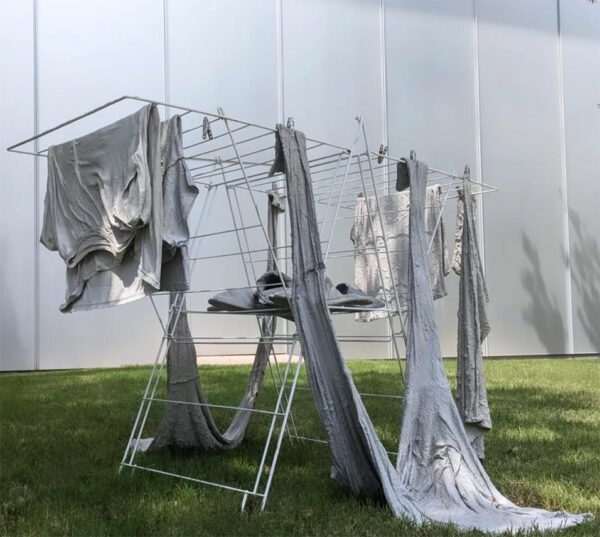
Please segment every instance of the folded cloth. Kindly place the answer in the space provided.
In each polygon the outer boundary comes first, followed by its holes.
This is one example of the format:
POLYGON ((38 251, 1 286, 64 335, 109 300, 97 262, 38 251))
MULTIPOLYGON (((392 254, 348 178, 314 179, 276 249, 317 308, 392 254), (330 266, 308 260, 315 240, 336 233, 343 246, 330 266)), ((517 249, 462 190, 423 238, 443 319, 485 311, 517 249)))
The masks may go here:
MULTIPOLYGON (((185 290, 189 288, 189 262, 187 248, 189 233, 187 218, 198 192, 183 158, 180 116, 174 116, 169 120, 161 123, 157 132, 148 137, 148 144, 154 144, 154 150, 148 149, 148 153, 156 154, 161 158, 154 157, 153 167, 149 168, 150 180, 145 186, 151 202, 146 224, 132 234, 132 240, 126 250, 118 255, 102 249, 90 250, 78 263, 71 267, 67 264, 67 289, 65 303, 60 307, 61 311, 89 310, 120 304, 141 298, 158 290, 185 290)), ((115 136, 121 141, 123 134, 109 126, 88 136, 106 137, 115 136)), ((121 121, 123 130, 135 120, 121 121)), ((78 173, 91 173, 85 165, 78 173)), ((49 173, 49 187, 54 181, 54 175, 49 173)), ((51 199, 48 205, 50 215, 54 208, 51 199)), ((70 195, 68 204, 77 206, 70 195)), ((118 148, 111 148, 118 159, 118 148)), ((72 142, 72 147, 80 147, 77 143, 72 142)), ((145 107, 138 115, 149 108, 145 107)))
MULTIPOLYGON (((355 220, 350 236, 355 249, 355 279, 357 287, 367 294, 388 304, 391 309, 406 310, 408 263, 407 258, 409 225, 409 191, 379 196, 379 212, 376 197, 365 198, 361 196, 356 199, 355 220), (387 255, 385 249, 384 230, 388 249, 387 255), (380 211, 383 221, 383 228, 379 215, 380 211), (396 295, 400 303, 396 307, 396 295), (370 224, 371 219, 373 223, 373 230, 370 224)), ((440 215, 441 209, 441 186, 435 185, 427 188, 425 221, 428 240, 434 237, 429 256, 429 266, 434 300, 446 296, 445 277, 449 272, 443 220, 440 215)), ((388 311, 357 312, 355 319, 364 322, 387 317, 388 311)))
MULTIPOLYGON (((273 314, 293 321, 289 299, 292 293, 292 280, 284 273, 281 277, 277 271, 268 271, 257 279, 257 287, 255 291, 251 289, 231 289, 219 293, 208 300, 209 306, 207 311, 239 311, 248 310, 273 309, 278 310, 273 314), (283 276, 285 287, 281 284, 283 276)), ((343 311, 347 307, 366 308, 380 308, 384 306, 383 302, 376 298, 371 297, 360 290, 346 283, 341 283, 335 286, 327 276, 324 280, 327 302, 331 311, 343 311)))
POLYGON ((359 307, 363 306, 376 307, 382 307, 383 303, 371 297, 359 289, 353 287, 346 283, 341 283, 334 287, 332 286, 327 296, 327 302, 330 308, 339 307, 359 307), (374 304, 380 304, 378 306, 374 304))
POLYGON ((254 310, 264 306, 257 303, 255 297, 255 292, 251 289, 229 289, 218 294, 208 299, 209 306, 207 309, 210 311, 233 311, 254 310))

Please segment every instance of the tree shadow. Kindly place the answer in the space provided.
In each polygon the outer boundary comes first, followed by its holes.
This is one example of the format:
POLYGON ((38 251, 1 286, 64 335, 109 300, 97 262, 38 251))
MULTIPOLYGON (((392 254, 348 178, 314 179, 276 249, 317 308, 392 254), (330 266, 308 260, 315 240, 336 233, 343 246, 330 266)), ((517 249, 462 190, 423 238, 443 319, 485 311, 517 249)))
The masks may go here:
POLYGON ((575 233, 571 233, 571 277, 580 299, 576 309, 576 313, 583 329, 592 346, 592 351, 600 352, 600 248, 595 236, 586 229, 576 211, 570 208, 569 213, 570 229, 575 233))
POLYGON ((521 273, 521 280, 524 288, 530 296, 531 302, 522 313, 523 320, 534 328, 540 341, 549 354, 565 354, 567 350, 567 334, 564 322, 555 296, 550 296, 543 275, 539 254, 533 243, 526 233, 522 233, 522 239, 523 249, 530 266, 521 273))

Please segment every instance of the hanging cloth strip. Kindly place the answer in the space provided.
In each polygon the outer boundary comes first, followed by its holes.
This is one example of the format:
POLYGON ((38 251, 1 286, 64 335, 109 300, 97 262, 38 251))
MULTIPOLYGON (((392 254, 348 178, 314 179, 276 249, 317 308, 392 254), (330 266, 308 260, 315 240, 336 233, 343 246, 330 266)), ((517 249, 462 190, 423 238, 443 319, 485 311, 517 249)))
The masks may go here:
POLYGON ((434 316, 429 273, 427 266, 427 243, 423 218, 424 212, 427 169, 423 164, 411 163, 411 199, 409 269, 407 372, 404 412, 398 470, 393 467, 373 427, 341 354, 328 311, 325 293, 323 263, 304 134, 278 125, 274 171, 285 171, 290 213, 294 277, 292 291, 292 308, 306 363, 307 378, 314 402, 325 430, 332 456, 332 477, 358 495, 385 498, 394 515, 408 517, 419 523, 429 520, 454 523, 463 528, 477 528, 487 531, 515 531, 520 528, 561 528, 584 521, 585 515, 572 515, 516 506, 507 500, 495 489, 470 446, 450 390, 443 366, 434 316))
MULTIPOLYGON (((242 409, 254 409, 263 383, 265 370, 273 347, 272 338, 276 331, 276 316, 265 316, 260 320, 261 337, 257 346, 255 357, 244 395, 230 425, 224 433, 220 432, 208 406, 167 403, 163 417, 157 433, 151 443, 147 440, 139 445, 144 449, 158 450, 170 447, 189 449, 212 450, 232 449, 241 444, 253 413, 242 409)), ((167 355, 167 399, 173 401, 182 401, 206 405, 208 402, 200 384, 198 372, 196 350, 191 334, 184 303, 167 355)), ((278 197, 269 195, 268 226, 268 239, 273 246, 277 244, 278 215, 284 211, 284 205, 278 197)), ((275 260, 270 251, 266 267, 271 271, 275 266, 275 260)), ((171 302, 177 295, 171 294, 171 302)))
POLYGON ((457 213, 457 221, 456 244, 452 268, 459 276, 458 342, 457 347, 457 405, 472 447, 479 458, 484 459, 484 434, 492 428, 483 368, 481 345, 489 333, 490 327, 486 310, 488 296, 477 239, 475 216, 476 205, 475 198, 471 193, 471 185, 466 175, 459 193, 457 213))

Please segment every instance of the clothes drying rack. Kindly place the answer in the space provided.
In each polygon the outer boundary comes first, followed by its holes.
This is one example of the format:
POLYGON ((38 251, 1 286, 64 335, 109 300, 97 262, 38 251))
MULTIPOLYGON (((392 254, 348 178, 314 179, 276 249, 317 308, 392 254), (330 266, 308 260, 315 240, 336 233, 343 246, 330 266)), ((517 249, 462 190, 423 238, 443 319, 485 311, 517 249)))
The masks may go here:
MULTIPOLYGON (((199 262, 234 258, 241 259, 246 282, 244 287, 195 288, 177 293, 168 311, 168 318, 164 321, 153 297, 164 293, 156 292, 150 299, 162 330, 162 338, 123 455, 121 466, 169 476, 243 494, 241 509, 246 509, 250 497, 259 498, 261 511, 265 508, 285 433, 292 440, 328 443, 322 439, 300 435, 293 417, 292 406, 303 359, 301 348, 295 360, 298 339, 286 322, 285 333, 274 333, 269 339, 273 344, 268 368, 276 393, 276 401, 273 410, 162 399, 156 395, 170 345, 175 344, 173 333, 183 308, 185 296, 210 296, 225 289, 252 289, 258 275, 257 266, 265 263, 268 255, 273 257, 279 276, 285 271, 291 247, 286 242, 280 246, 271 245, 258 199, 274 192, 285 197, 286 187, 284 174, 269 174, 274 158, 275 129, 227 116, 220 108, 214 113, 132 96, 122 96, 9 147, 9 151, 47 158, 48 148, 39 149, 41 139, 59 133, 64 138, 72 127, 94 117, 94 130, 106 123, 98 123, 103 114, 118 110, 134 111, 130 107, 153 103, 164 108, 166 115, 177 113, 182 117, 184 154, 195 183, 204 190, 190 243, 192 274, 199 262), (136 461, 153 401, 168 404, 192 404, 235 411, 240 410, 270 416, 270 423, 253 485, 242 487, 146 466, 136 461), (206 232, 207 220, 216 192, 225 192, 232 225, 206 232), (234 251, 202 256, 201 245, 211 237, 234 235, 237 247, 234 251), (259 233, 262 248, 253 248, 250 237, 251 233, 259 233), (287 358, 280 363, 279 354, 284 354, 287 358)), ((395 190, 396 166, 400 159, 389 156, 382 146, 379 153, 370 150, 364 118, 358 115, 354 138, 349 148, 307 137, 307 150, 324 259, 354 258, 354 248, 332 249, 337 223, 354 219, 354 204, 358 194, 375 197, 376 214, 372 214, 367 203, 367 216, 372 229, 374 217, 383 223, 379 197, 395 190)), ((385 307, 378 310, 387 312, 387 335, 337 335, 340 343, 387 343, 399 366, 399 374, 403 381, 399 337, 404 337, 402 313, 399 308, 399 292, 392 275, 393 296, 385 296, 385 307)), ((440 224, 447 201, 458 196, 459 181, 471 181, 474 194, 479 195, 497 190, 494 186, 471 179, 468 167, 462 175, 429 167, 429 181, 442 187, 439 215, 429 248, 440 224)), ((246 346, 266 341, 261 333, 257 337, 239 336, 192 336, 195 346, 209 345, 246 346)), ((186 309, 188 315, 254 315, 260 332, 260 318, 274 312, 265 309, 239 312, 211 311, 193 307, 186 309)), ((383 263, 391 264, 385 228, 382 224, 383 246, 376 246, 367 254, 375 256, 380 277, 383 263)), ((338 307, 332 315, 353 314, 366 309, 358 307, 338 307)), ((381 394, 361 392, 360 396, 402 399, 400 394, 381 394)), ((288 127, 295 127, 290 117, 288 127)))

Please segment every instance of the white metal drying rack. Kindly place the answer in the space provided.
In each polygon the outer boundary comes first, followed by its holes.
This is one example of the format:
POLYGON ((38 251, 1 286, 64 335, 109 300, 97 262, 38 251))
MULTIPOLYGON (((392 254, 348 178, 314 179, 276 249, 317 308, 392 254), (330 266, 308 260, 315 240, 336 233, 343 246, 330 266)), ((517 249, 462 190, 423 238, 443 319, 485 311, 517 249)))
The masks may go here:
MULTIPOLYGON (((155 397, 170 344, 177 344, 172 334, 181 313, 185 295, 210 295, 230 288, 194 289, 177 294, 168 312, 168 319, 164 323, 152 296, 151 301, 163 331, 161 342, 124 453, 121 466, 170 476, 243 494, 242 510, 250 497, 260 498, 262 510, 266 505, 285 430, 291 439, 327 443, 323 440, 299 435, 291 411, 303 358, 301 350, 295 368, 291 373, 297 340, 296 334, 273 334, 272 343, 287 345, 287 361, 282 375, 274 345, 269 363, 270 375, 277 393, 274 410, 246 409, 235 406, 171 401, 155 397), (270 415, 271 421, 253 486, 244 488, 144 466, 135 460, 151 406, 154 401, 170 404, 190 404, 270 415), (282 421, 276 434, 278 417, 282 421)), ((274 129, 226 116, 221 109, 213 113, 136 97, 124 96, 102 105, 10 147, 9 151, 47 158, 47 148, 39 150, 39 140, 68 126, 113 107, 143 103, 164 106, 166 113, 175 112, 182 116, 185 158, 197 185, 205 187, 206 191, 191 241, 192 272, 198 261, 241 256, 247 285, 236 289, 253 288, 257 275, 256 264, 266 262, 266 255, 271 252, 280 276, 284 270, 290 246, 273 247, 269 241, 257 198, 275 190, 286 195, 285 178, 281 173, 271 177, 269 173, 274 157, 274 129), (215 194, 220 189, 225 191, 234 227, 201 234, 215 194), (238 251, 209 256, 198 255, 204 239, 225 234, 235 234, 238 251), (261 230, 265 248, 250 247, 249 233, 261 230), (248 223, 240 201, 242 195, 247 196, 246 202, 257 221, 248 223), (32 151, 22 148, 33 143, 32 151), (257 254, 265 259, 254 259, 257 254)), ((394 190, 397 159, 385 154, 370 151, 363 117, 358 115, 355 136, 350 148, 307 138, 307 150, 324 254, 324 259, 354 257, 354 249, 331 250, 336 224, 342 220, 354 218, 354 204, 357 194, 374 197, 378 215, 372 215, 367 203, 367 216, 371 225, 375 216, 383 223, 379 197, 394 190)), ((387 336, 338 335, 339 342, 389 342, 402 373, 401 357, 397 337, 404 335, 398 290, 392 275, 394 297, 384 296, 389 326, 387 336), (397 317, 401 328, 395 329, 393 315, 397 317)), ((475 195, 495 191, 496 187, 462 176, 429 167, 429 180, 442 186, 442 202, 436 230, 447 200, 457 197, 456 181, 469 180, 473 185, 475 195)), ((246 345, 260 343, 260 335, 256 337, 193 337, 195 345, 246 345)), ((249 314, 256 315, 260 331, 260 317, 270 314, 270 310, 238 312, 209 311, 187 308, 188 315, 249 314)), ((385 230, 382 225, 385 246, 373 249, 380 275, 383 258, 389 265, 390 259, 385 230)), ((361 393, 362 396, 400 399, 402 395, 361 393)), ((337 308, 338 313, 355 313, 365 308, 337 308)))

